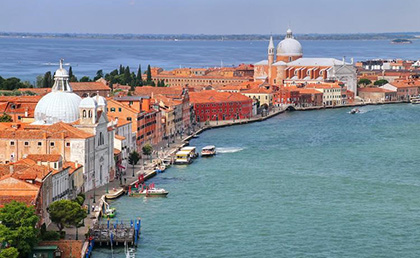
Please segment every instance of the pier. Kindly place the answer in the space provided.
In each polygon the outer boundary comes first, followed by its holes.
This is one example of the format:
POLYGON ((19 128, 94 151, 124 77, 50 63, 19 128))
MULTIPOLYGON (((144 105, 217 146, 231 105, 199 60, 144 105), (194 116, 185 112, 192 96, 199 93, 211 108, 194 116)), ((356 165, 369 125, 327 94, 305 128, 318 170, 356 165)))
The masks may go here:
POLYGON ((117 219, 114 223, 111 223, 109 219, 106 223, 98 223, 94 225, 92 229, 89 230, 90 239, 101 246, 104 245, 108 245, 123 246, 127 245, 132 246, 137 246, 140 235, 141 221, 139 218, 139 220, 131 221, 130 224, 125 224, 121 221, 119 224, 117 219))

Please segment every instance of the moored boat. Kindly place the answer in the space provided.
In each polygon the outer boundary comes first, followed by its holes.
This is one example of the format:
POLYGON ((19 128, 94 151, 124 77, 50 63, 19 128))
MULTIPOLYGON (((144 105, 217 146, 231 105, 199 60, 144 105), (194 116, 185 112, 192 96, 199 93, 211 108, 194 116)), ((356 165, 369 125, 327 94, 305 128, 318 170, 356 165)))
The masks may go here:
POLYGON ((413 104, 420 104, 420 95, 418 96, 412 97, 410 98, 410 102, 413 104))
POLYGON ((202 148, 201 155, 203 157, 213 156, 216 155, 216 147, 213 145, 208 145, 210 146, 206 146, 202 148))
POLYGON ((105 209, 102 215, 102 217, 107 218, 114 218, 116 214, 116 208, 111 208, 107 207, 109 208, 105 209))
POLYGON ((189 147, 184 147, 180 150, 183 151, 185 151, 189 152, 190 158, 192 158, 193 159, 198 157, 198 154, 196 150, 196 147, 192 146, 187 146, 189 147))
POLYGON ((192 162, 192 158, 190 156, 190 152, 188 151, 180 151, 176 153, 175 160, 175 164, 190 164, 192 162))
POLYGON ((130 196, 136 196, 155 197, 165 197, 167 196, 169 192, 162 188, 156 188, 154 184, 155 183, 153 183, 148 186, 142 185, 141 189, 137 190, 134 189, 130 191, 130 196))
POLYGON ((109 193, 106 193, 105 196, 106 199, 115 199, 119 197, 125 193, 124 189, 123 188, 117 189, 113 188, 112 190, 109 190, 109 193))

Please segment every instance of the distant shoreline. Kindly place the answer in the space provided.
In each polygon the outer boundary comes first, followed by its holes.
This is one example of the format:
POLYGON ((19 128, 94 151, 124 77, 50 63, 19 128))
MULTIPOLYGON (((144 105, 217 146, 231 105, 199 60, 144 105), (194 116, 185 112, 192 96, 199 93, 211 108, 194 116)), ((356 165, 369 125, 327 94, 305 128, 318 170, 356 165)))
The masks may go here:
MULTIPOLYGON (((53 38, 68 39, 106 39, 129 40, 141 40, 150 41, 154 40, 167 41, 267 41, 271 35, 257 34, 206 35, 202 34, 198 35, 190 34, 92 34, 70 33, 35 33, 13 32, 0 32, 0 38, 45 38, 49 39, 53 38)), ((300 40, 393 40, 398 38, 402 38, 410 40, 420 39, 420 32, 401 32, 397 33, 371 33, 349 34, 296 34, 296 38, 300 40)), ((275 34, 273 35, 274 40, 279 40, 284 38, 284 35, 275 34)))

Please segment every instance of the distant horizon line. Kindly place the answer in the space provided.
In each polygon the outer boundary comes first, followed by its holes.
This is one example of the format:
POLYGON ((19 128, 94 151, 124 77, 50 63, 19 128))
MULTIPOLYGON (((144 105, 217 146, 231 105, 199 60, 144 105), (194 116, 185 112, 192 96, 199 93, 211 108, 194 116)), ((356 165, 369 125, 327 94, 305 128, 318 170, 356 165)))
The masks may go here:
MULTIPOLYGON (((201 34, 195 33, 106 33, 84 32, 29 32, 7 31, 0 31, 0 34, 43 34, 64 35, 68 34, 73 35, 122 35, 145 36, 174 36, 178 35, 193 36, 230 36, 253 35, 265 36, 276 35, 284 35, 287 33, 199 33, 201 34)), ((309 33, 292 33, 298 35, 357 35, 390 34, 420 34, 420 31, 396 31, 392 32, 344 32, 322 33, 313 32, 309 33)))

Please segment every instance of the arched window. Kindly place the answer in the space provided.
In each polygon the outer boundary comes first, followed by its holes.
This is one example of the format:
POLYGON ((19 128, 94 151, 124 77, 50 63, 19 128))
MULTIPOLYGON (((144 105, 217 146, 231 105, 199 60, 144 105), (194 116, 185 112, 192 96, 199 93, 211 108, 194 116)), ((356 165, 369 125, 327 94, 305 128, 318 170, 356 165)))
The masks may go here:
POLYGON ((89 110, 89 118, 93 117, 92 116, 92 112, 93 111, 89 110))
POLYGON ((83 110, 83 118, 86 118, 86 110, 83 110))

